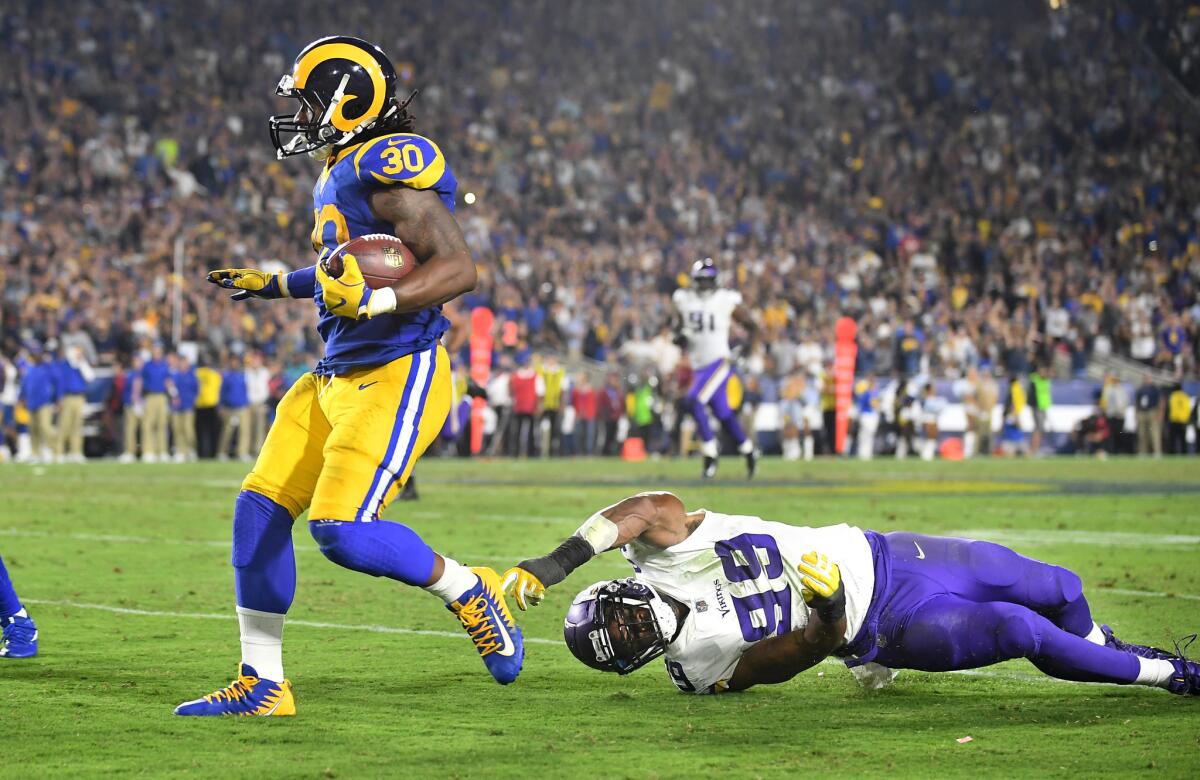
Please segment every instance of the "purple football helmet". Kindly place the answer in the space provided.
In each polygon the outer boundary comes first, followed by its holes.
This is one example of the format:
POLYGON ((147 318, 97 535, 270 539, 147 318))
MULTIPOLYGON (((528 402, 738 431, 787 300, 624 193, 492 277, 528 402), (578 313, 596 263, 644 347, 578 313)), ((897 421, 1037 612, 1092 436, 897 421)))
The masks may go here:
POLYGON ((718 274, 718 270, 714 261, 711 257, 696 260, 692 267, 692 271, 691 275, 698 291, 708 292, 716 289, 718 274))
POLYGON ((576 596, 564 620, 564 638, 572 654, 583 663, 598 670, 628 674, 663 654, 676 633, 678 621, 674 610, 653 588, 632 578, 597 582, 576 596))

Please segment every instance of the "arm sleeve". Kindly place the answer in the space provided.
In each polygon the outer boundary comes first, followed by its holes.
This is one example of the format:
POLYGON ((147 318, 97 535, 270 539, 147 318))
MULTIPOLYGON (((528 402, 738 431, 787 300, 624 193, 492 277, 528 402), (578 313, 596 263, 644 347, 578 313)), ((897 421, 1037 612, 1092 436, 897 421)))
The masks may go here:
POLYGON ((285 274, 285 282, 289 297, 294 298, 313 298, 315 294, 315 284, 316 265, 285 274))

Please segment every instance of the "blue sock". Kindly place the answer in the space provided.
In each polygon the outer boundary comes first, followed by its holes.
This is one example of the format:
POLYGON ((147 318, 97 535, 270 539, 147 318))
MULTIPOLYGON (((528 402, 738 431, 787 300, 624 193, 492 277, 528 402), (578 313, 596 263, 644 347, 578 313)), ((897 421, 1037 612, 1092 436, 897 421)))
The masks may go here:
POLYGON ((425 586, 430 582, 436 554, 412 529, 402 524, 386 521, 360 522, 318 521, 309 522, 310 532, 327 558, 341 566, 377 577, 386 577, 416 586, 425 586))
POLYGON ((0 618, 10 617, 18 612, 22 609, 22 605, 13 587, 11 580, 5 567, 2 558, 0 558, 0 618))
POLYGON ((255 492, 243 490, 238 496, 234 511, 232 563, 235 571, 235 584, 238 606, 270 613, 286 613, 292 604, 296 589, 296 570, 292 536, 293 519, 286 508, 255 492))

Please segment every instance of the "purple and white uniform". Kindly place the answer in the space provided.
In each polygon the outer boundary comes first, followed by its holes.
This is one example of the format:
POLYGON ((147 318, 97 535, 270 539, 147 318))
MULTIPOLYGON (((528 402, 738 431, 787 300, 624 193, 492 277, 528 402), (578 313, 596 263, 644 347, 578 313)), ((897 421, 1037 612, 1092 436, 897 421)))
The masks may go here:
POLYGON ((675 684, 685 692, 708 693, 731 677, 741 655, 756 642, 806 626, 810 613, 802 598, 798 564, 802 555, 816 549, 840 564, 847 597, 847 643, 854 639, 866 619, 874 586, 873 554, 863 531, 845 524, 814 529, 771 522, 750 516, 732 516, 704 510, 706 518, 686 540, 665 550, 632 541, 621 550, 633 565, 638 579, 687 605, 690 611, 677 638, 666 649, 667 668, 675 684))
POLYGON ((736 409, 741 406, 742 390, 741 382, 730 359, 729 337, 734 311, 742 302, 742 295, 734 290, 720 289, 704 292, 681 288, 674 292, 672 300, 682 319, 684 331, 688 340, 688 352, 695 374, 687 398, 702 441, 710 443, 715 437, 706 412, 706 406, 725 425, 738 443, 743 443, 746 438, 736 419, 736 409))
POLYGON ((677 635, 665 651, 668 672, 679 689, 691 693, 717 693, 732 676, 743 653, 756 642, 807 626, 809 611, 802 598, 798 564, 802 555, 815 550, 838 564, 846 594, 846 643, 836 652, 852 668, 872 662, 888 669, 904 668, 938 672, 975 668, 1023 656, 1045 673, 1062 679, 1126 684, 1143 681, 1144 659, 1097 642, 1095 625, 1078 576, 1065 568, 1037 561, 990 542, 898 532, 882 534, 845 525, 809 528, 702 510, 706 518, 685 541, 664 550, 633 541, 621 549, 640 580, 686 605, 689 611, 677 635))

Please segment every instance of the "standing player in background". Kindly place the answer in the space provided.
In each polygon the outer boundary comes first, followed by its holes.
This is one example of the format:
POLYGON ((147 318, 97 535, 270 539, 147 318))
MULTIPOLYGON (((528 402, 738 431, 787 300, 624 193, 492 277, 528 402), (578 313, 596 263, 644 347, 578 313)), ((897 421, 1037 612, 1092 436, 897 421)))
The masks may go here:
POLYGON ((414 120, 394 94, 397 77, 392 64, 379 48, 358 38, 337 35, 308 44, 279 83, 276 94, 300 102, 297 114, 271 117, 271 137, 280 158, 306 153, 325 162, 313 190, 315 265, 285 275, 238 268, 210 272, 209 281, 237 291, 234 298, 314 298, 326 352, 313 371, 302 376, 282 399, 256 465, 244 481, 234 509, 232 559, 243 650, 237 678, 230 686, 176 708, 177 715, 293 715, 296 707, 282 662, 282 626, 295 594, 296 572, 291 526, 308 509, 309 531, 328 560, 355 571, 424 588, 442 599, 459 620, 491 674, 504 685, 515 680, 525 658, 522 637, 505 603, 498 574, 487 568, 471 569, 436 553, 408 526, 379 519, 443 424, 451 399, 449 359, 439 340, 449 326, 440 305, 475 287, 476 268, 455 217, 456 178, 437 145, 414 132, 414 120), (335 280, 321 264, 350 238, 379 233, 400 236, 420 263, 401 283, 375 290, 367 288, 353 255, 343 255, 344 272, 335 280))
POLYGON ((0 633, 0 658, 24 658, 36 656, 38 648, 37 643, 38 635, 37 628, 18 598, 2 559, 0 559, 0 633))
POLYGON ((746 461, 748 477, 753 478, 757 465, 757 453, 753 443, 745 434, 737 418, 737 412, 742 400, 742 383, 733 367, 729 339, 731 324, 735 319, 753 335, 758 327, 741 306, 743 297, 737 291, 717 288, 718 271, 712 258, 705 258, 694 263, 692 270, 694 289, 682 288, 676 290, 672 298, 678 314, 676 330, 685 342, 695 374, 686 399, 701 439, 702 478, 713 478, 717 471, 719 450, 716 435, 708 415, 709 408, 735 440, 746 461))

